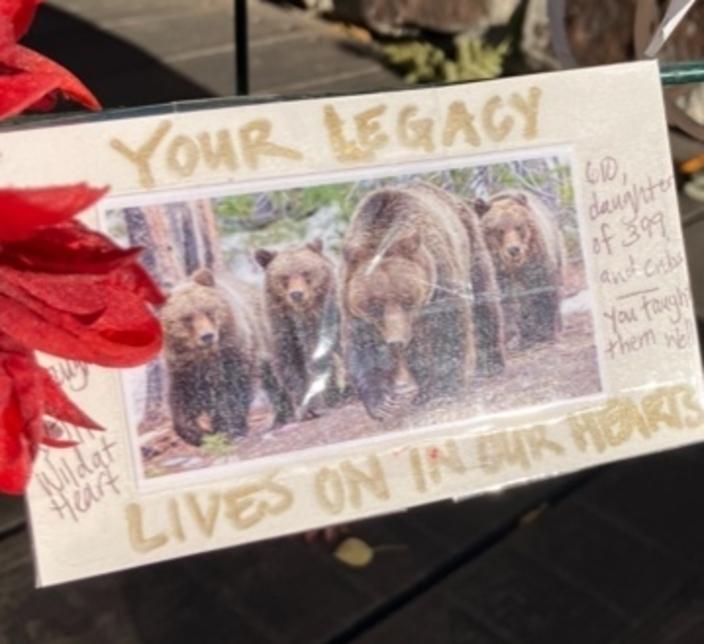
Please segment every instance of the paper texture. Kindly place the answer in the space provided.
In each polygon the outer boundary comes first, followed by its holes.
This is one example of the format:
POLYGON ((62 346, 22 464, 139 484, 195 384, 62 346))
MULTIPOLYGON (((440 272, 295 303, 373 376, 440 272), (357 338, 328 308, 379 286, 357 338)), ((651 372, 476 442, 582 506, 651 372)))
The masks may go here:
POLYGON ((4 133, 1 164, 7 181, 17 186, 85 181, 112 189, 85 221, 124 244, 144 246, 143 262, 170 297, 161 314, 167 340, 162 357, 144 368, 120 371, 46 359, 56 378, 76 402, 108 430, 102 434, 55 428, 80 442, 74 450, 41 450, 28 496, 39 583, 47 585, 485 491, 701 440, 704 418, 698 350, 657 66, 646 62, 447 87, 128 118, 4 133))

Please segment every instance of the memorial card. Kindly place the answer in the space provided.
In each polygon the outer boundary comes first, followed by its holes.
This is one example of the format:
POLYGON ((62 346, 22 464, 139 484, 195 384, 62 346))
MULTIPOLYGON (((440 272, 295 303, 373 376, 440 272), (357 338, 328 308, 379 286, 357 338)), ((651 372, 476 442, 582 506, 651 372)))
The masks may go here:
POLYGON ((704 414, 700 363, 657 63, 644 62, 468 84, 385 93, 232 106, 201 104, 139 116, 129 112, 3 133, 0 159, 7 182, 18 185, 88 182, 111 190, 82 220, 120 245, 142 247, 140 262, 168 298, 156 312, 164 333, 163 351, 142 368, 106 369, 68 360, 44 359, 56 381, 106 431, 92 432, 54 421, 53 435, 78 442, 72 449, 41 449, 28 495, 39 585, 47 585, 465 496, 703 440, 704 414))

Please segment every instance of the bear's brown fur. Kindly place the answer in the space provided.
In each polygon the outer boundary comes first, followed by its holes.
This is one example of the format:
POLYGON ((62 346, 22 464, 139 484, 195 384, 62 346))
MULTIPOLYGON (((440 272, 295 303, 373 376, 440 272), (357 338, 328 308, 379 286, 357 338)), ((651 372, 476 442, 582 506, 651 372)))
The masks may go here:
POLYGON ((280 251, 260 249, 255 252, 255 260, 265 271, 265 303, 272 330, 274 343, 273 362, 275 373, 288 395, 299 420, 312 415, 318 415, 323 407, 336 403, 341 386, 339 339, 339 315, 335 269, 331 260, 324 254, 321 240, 315 240, 304 245, 292 246, 280 251))
POLYGON ((280 405, 275 384, 267 372, 268 348, 267 332, 260 296, 254 287, 238 282, 232 290, 217 284, 211 270, 202 269, 195 272, 189 281, 174 289, 160 313, 164 334, 164 352, 169 378, 169 399, 174 430, 185 441, 194 445, 201 445, 204 430, 223 433, 230 437, 247 434, 247 417, 257 383, 261 381, 266 387, 275 406, 280 405))
POLYGON ((565 250, 563 237, 554 215, 538 198, 527 192, 506 192, 495 194, 488 202, 478 201, 474 205, 481 218, 482 229, 496 269, 509 334, 514 335, 518 341, 520 348, 526 348, 538 342, 554 341, 562 325, 560 308, 565 266, 565 250))
POLYGON ((347 374, 370 415, 381 420, 404 410, 410 405, 460 393, 469 384, 477 366, 486 372, 502 370, 504 360, 501 316, 492 264, 484 243, 475 213, 465 204, 445 191, 428 184, 418 182, 404 186, 382 188, 368 195, 358 207, 344 238, 341 286, 342 335, 347 374))

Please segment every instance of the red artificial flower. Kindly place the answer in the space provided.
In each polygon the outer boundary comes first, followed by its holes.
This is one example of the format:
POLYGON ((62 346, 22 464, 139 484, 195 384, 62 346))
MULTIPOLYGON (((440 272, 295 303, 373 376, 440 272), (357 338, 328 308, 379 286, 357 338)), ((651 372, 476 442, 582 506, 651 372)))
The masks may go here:
MULTIPOLYGON (((58 439, 46 431, 45 415, 88 429, 99 429, 95 422, 76 407, 35 359, 34 350, 106 366, 137 366, 156 356, 161 347, 162 329, 148 306, 162 304, 163 295, 137 262, 138 249, 121 249, 104 236, 75 221, 72 217, 94 204, 107 190, 78 185, 28 189, 0 189, 0 493, 18 494, 24 492, 39 445, 66 447, 74 443, 58 439)), ((0 121, 29 110, 51 110, 60 95, 91 109, 100 109, 99 103, 74 75, 47 58, 18 44, 18 40, 27 32, 40 0, 0 0, 0 121)))
MULTIPOLYGON (((0 0, 0 19, 4 19, 8 27, 12 40, 17 41, 26 33, 33 20, 36 10, 42 0, 0 0)), ((2 35, 0 32, 0 44, 2 44, 2 35)))
POLYGON ((78 103, 91 110, 96 110, 100 108, 99 102, 87 88, 72 74, 66 69, 42 55, 16 43, 26 32, 33 18, 37 7, 41 0, 0 0, 0 119, 9 118, 29 109, 45 111, 53 108, 59 95, 78 103))
POLYGON ((47 435, 44 429, 44 414, 82 427, 96 428, 95 424, 70 402, 44 369, 36 363, 32 351, 38 350, 58 356, 108 366, 128 367, 144 363, 156 355, 161 348, 162 328, 148 306, 163 303, 163 296, 136 259, 140 249, 121 249, 107 238, 74 220, 74 215, 95 203, 106 191, 79 185, 54 188, 0 190, 0 373, 0 492, 13 493, 23 492, 39 444, 67 446, 47 435))
POLYGON ((137 262, 139 249, 121 249, 107 238, 72 219, 75 214, 96 202, 106 191, 80 184, 60 188, 0 190, 0 329, 26 346, 58 356, 109 366, 127 367, 141 364, 155 355, 161 346, 161 327, 147 304, 162 304, 163 297, 149 276, 137 262))
POLYGON ((24 491, 31 472, 31 465, 40 444, 56 447, 72 447, 74 442, 57 439, 46 433, 45 415, 88 429, 100 429, 98 425, 71 402, 45 369, 38 365, 33 353, 5 334, 0 333, 0 493, 19 494, 24 491))

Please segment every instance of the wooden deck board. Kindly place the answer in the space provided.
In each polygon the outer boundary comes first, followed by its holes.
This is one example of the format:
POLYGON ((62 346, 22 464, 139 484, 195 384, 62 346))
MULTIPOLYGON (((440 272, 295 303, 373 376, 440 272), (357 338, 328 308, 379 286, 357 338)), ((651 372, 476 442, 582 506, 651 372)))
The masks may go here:
POLYGON ((674 592, 688 572, 683 563, 637 533, 622 528, 590 512, 571 499, 553 512, 548 512, 536 527, 523 529, 513 540, 514 547, 525 556, 559 576, 567 583, 578 587, 607 605, 612 610, 627 620, 635 619, 649 610, 674 592))
POLYGON ((57 11, 52 15, 47 12, 40 13, 37 22, 37 27, 58 22, 63 25, 60 29, 54 30, 45 29, 41 32, 31 34, 39 46, 59 51, 65 59, 73 60, 91 50, 100 52, 100 69, 105 73, 134 69, 134 56, 124 55, 118 57, 106 55, 106 41, 110 38, 118 38, 135 49, 146 53, 162 62, 168 63, 169 57, 200 50, 207 50, 217 46, 233 48, 232 20, 222 11, 200 11, 182 15, 166 16, 159 20, 139 22, 126 27, 108 30, 104 24, 99 29, 83 27, 80 42, 68 37, 75 28, 75 19, 57 11))
POLYGON ((701 544, 704 531, 704 513, 697 493, 704 485, 704 447, 696 446, 665 453, 657 457, 630 461, 612 470, 596 484, 581 490, 575 497, 575 502, 583 503, 597 513, 607 517, 610 521, 636 533, 658 547, 667 551, 687 565, 704 565, 704 549, 701 544))
POLYGON ((87 642, 97 624, 113 624, 117 618, 125 622, 116 633, 92 641, 115 642, 153 642, 174 641, 223 642, 231 638, 251 644, 274 642, 291 644, 332 641, 341 633, 358 631, 375 614, 393 611, 400 595, 424 592, 425 583, 445 567, 455 568, 459 560, 499 532, 509 529, 524 514, 546 497, 574 484, 572 479, 559 479, 455 504, 449 502, 359 523, 350 530, 378 550, 372 565, 354 570, 336 560, 326 546, 306 544, 294 537, 206 554, 47 589, 32 590, 33 576, 27 537, 24 531, 0 541, 0 632, 17 638, 10 641, 45 642, 50 637, 73 637, 67 641, 87 642), (72 622, 68 605, 90 607, 92 618, 72 622), (36 627, 47 639, 36 638, 25 632, 21 616, 33 615, 36 627))
POLYGON ((444 588, 452 606, 491 626, 493 631, 506 634, 512 639, 527 644, 543 644, 547 642, 569 642, 573 644, 593 644, 597 642, 608 642, 610 637, 625 625, 623 617, 606 602, 566 581, 552 571, 541 566, 511 547, 510 538, 475 562, 458 571, 444 588))
POLYGON ((423 595, 369 629, 355 642, 395 644, 407 641, 408 623, 417 623, 427 614, 441 630, 441 635, 422 639, 429 642, 454 642, 452 633, 465 614, 469 630, 479 624, 485 631, 476 641, 529 643, 564 642, 609 643, 704 642, 704 621, 698 614, 704 604, 704 558, 701 553, 701 523, 698 494, 704 483, 704 447, 692 447, 610 466, 527 525, 509 535, 480 556, 461 567, 423 595), (672 628, 690 633, 684 640, 675 638, 672 628))
POLYGON ((644 615, 644 621, 639 626, 618 644, 701 644, 704 640, 704 580, 700 579, 684 586, 663 605, 649 614, 644 615))
POLYGON ((225 11, 232 11, 233 0, 199 0, 195 2, 191 0, 121 0, 117 3, 113 0, 52 0, 51 4, 65 9, 101 24, 108 24, 113 21, 130 17, 177 14, 187 11, 219 9, 225 11))
MULTIPOLYGON (((108 106, 131 105, 155 101, 183 100, 196 97, 232 95, 235 88, 233 18, 232 2, 224 0, 193 3, 167 1, 114 3, 89 3, 84 0, 59 0, 41 13, 29 43, 73 69, 108 106), (152 79, 160 72, 170 81, 158 92, 154 90, 152 79), (100 52, 100 66, 86 56, 86 51, 100 52), (122 80, 132 75, 132 90, 122 80)), ((250 83, 254 94, 370 90, 401 86, 403 82, 374 59, 360 55, 353 47, 347 47, 331 27, 301 11, 254 1, 250 3, 250 83)))
POLYGON ((0 540, 4 534, 15 530, 24 524, 25 518, 25 513, 24 502, 22 498, 16 497, 4 496, 0 495, 0 540))
MULTIPOLYGON (((42 8, 26 43, 58 61, 73 71, 91 88, 106 107, 134 106, 233 94, 235 86, 235 55, 232 4, 229 0, 192 3, 160 1, 95 4, 82 0, 61 0, 42 8)), ((358 48, 349 45, 329 26, 300 11, 257 1, 250 3, 250 84, 253 93, 259 95, 379 90, 402 86, 402 81, 374 59, 360 54, 358 48)))

